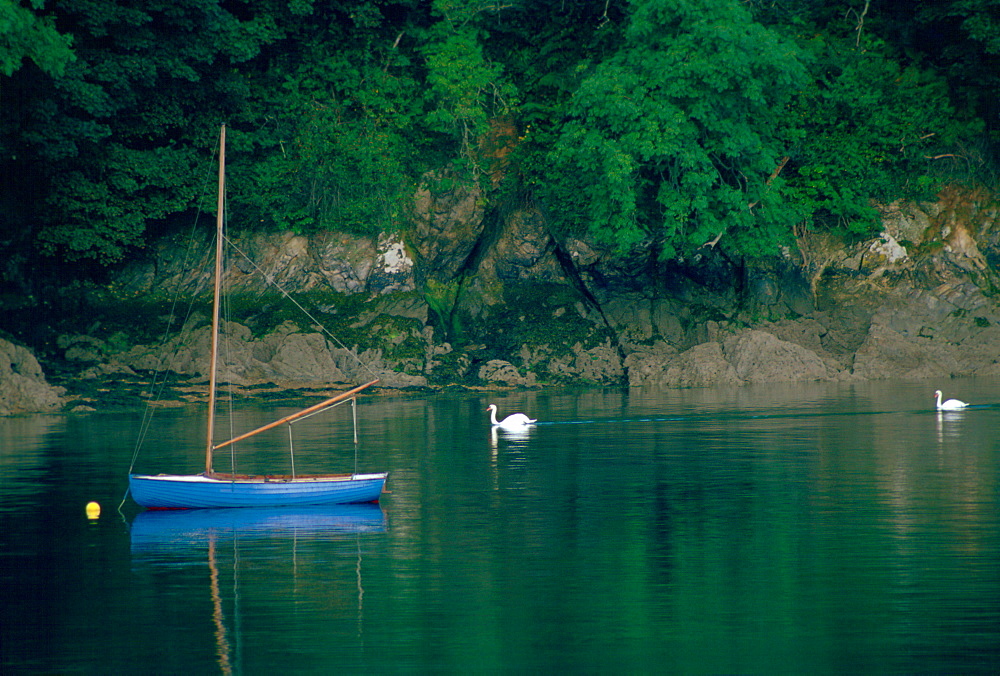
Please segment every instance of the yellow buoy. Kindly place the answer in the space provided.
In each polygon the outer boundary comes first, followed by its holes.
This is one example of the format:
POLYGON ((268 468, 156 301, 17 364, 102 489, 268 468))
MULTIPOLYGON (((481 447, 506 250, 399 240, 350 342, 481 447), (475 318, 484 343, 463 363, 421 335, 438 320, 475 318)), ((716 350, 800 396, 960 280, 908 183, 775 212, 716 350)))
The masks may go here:
POLYGON ((86 512, 87 518, 92 520, 97 519, 100 515, 101 509, 99 503, 91 501, 86 506, 86 512))

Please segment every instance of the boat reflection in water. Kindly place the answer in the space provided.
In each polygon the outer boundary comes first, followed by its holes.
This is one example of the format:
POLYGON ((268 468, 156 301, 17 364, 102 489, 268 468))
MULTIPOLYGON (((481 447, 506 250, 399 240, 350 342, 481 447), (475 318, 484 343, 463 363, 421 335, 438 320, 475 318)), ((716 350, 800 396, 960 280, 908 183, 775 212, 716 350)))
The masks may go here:
POLYGON ((136 515, 131 526, 131 545, 133 555, 177 554, 205 544, 209 535, 214 535, 216 539, 234 537, 241 539, 309 536, 322 537, 333 534, 370 533, 386 532, 387 527, 385 514, 377 503, 354 504, 310 507, 266 508, 240 508, 144 511, 136 515))
MULTIPOLYGON (((356 622, 359 636, 363 631, 362 541, 367 534, 385 533, 388 529, 385 513, 377 503, 294 508, 241 508, 144 511, 137 514, 131 524, 130 534, 133 565, 158 575, 191 565, 208 567, 207 594, 211 601, 215 651, 214 660, 221 674, 242 673, 246 647, 242 639, 241 609, 245 593, 254 594, 254 584, 248 586, 241 581, 242 576, 263 564, 272 573, 287 569, 293 588, 300 572, 298 561, 301 548, 315 554, 316 550, 334 551, 349 568, 356 595, 356 622), (275 568, 277 559, 284 563, 275 568)), ((282 572, 265 586, 271 589, 282 588, 282 572)), ((302 574, 308 576, 314 557, 308 556, 302 574)), ((324 575, 336 574, 335 566, 324 575)))

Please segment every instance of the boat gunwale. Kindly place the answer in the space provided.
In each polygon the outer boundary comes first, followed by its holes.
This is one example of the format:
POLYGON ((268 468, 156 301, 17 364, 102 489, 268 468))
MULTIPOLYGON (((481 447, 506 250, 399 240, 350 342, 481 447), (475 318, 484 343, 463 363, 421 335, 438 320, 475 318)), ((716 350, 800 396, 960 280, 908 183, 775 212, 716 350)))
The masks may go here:
POLYGON ((283 483, 342 482, 387 479, 388 472, 356 474, 347 473, 312 475, 251 475, 221 473, 185 475, 165 474, 151 475, 131 474, 130 478, 149 480, 200 482, 209 483, 283 483))

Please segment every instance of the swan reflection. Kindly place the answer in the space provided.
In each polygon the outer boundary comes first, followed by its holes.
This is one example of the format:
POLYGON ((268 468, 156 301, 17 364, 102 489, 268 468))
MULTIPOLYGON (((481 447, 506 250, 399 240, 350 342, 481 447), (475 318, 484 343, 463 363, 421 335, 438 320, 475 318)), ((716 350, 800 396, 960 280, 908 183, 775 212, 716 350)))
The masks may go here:
POLYGON ((513 447, 522 447, 527 444, 534 429, 533 427, 525 427, 517 429, 506 429, 495 426, 491 428, 491 435, 490 440, 494 455, 498 448, 500 439, 504 440, 506 446, 513 447))
POLYGON ((958 436, 959 432, 958 423, 964 419, 964 411, 959 409, 955 410, 938 410, 936 424, 937 438, 939 443, 942 443, 947 436, 958 436))

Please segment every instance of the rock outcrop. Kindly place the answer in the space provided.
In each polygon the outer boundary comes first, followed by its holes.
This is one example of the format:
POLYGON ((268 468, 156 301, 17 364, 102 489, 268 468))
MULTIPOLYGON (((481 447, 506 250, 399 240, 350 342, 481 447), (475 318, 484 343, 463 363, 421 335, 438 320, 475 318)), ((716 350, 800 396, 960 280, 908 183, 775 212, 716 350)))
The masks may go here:
MULTIPOLYGON (((397 364, 388 364, 379 348, 359 351, 335 345, 319 331, 301 331, 291 322, 284 323, 265 335, 257 337, 244 325, 229 321, 222 324, 220 332, 222 336, 218 367, 220 380, 242 386, 269 383, 289 387, 343 384, 379 378, 381 386, 393 388, 422 387, 427 385, 426 377, 393 370, 397 364)), ((207 379, 209 372, 209 346, 212 329, 204 318, 195 317, 188 321, 178 335, 162 343, 136 346, 115 354, 110 354, 99 363, 83 371, 83 377, 104 378, 113 373, 133 374, 137 371, 171 372, 184 376, 207 379)), ((68 357, 93 363, 97 353, 80 350, 79 343, 88 344, 92 339, 80 336, 64 338, 68 357)))
POLYGON ((63 397, 66 389, 49 385, 41 367, 33 354, 24 347, 0 338, 0 416, 21 413, 49 412, 57 410, 65 403, 63 397))

